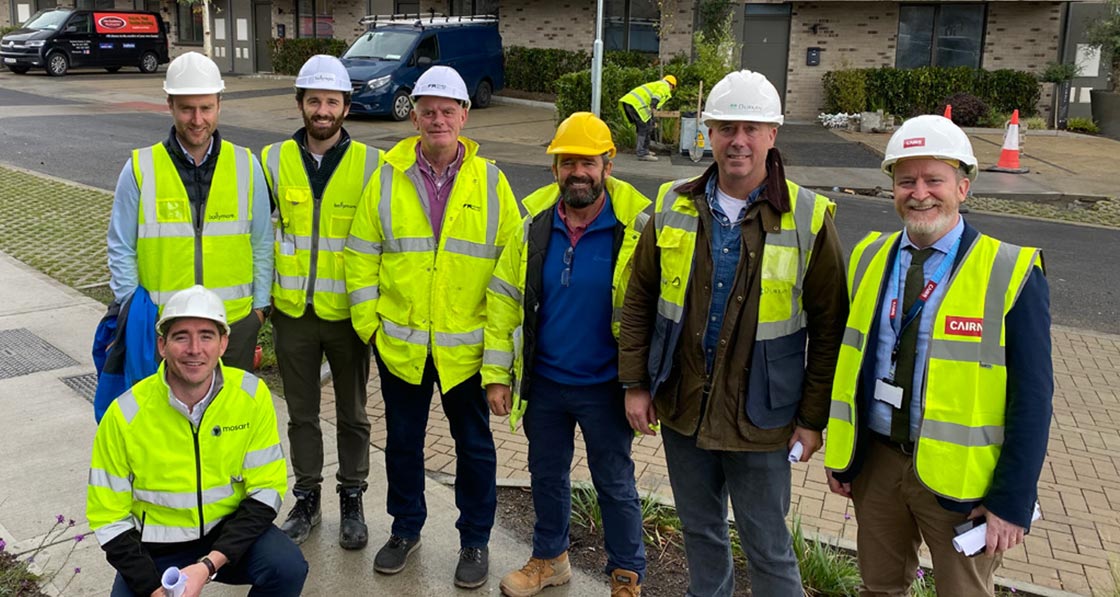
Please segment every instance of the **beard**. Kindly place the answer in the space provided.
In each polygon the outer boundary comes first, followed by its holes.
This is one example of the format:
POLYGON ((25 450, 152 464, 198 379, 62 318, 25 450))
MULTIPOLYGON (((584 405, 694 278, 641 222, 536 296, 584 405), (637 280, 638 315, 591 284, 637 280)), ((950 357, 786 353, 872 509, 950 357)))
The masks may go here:
POLYGON ((565 205, 572 208, 578 209, 590 206, 600 197, 603 192, 603 186, 602 182, 596 183, 589 178, 578 178, 570 175, 560 186, 561 198, 565 205), (575 183, 584 183, 589 186, 581 189, 574 189, 570 187, 575 183))
MULTIPOLYGON (((305 129, 308 135, 317 140, 322 141, 328 140, 336 134, 340 129, 342 125, 342 119, 330 118, 331 126, 326 130, 319 129, 314 126, 314 118, 310 118, 305 115, 304 117, 305 129)), ((320 117, 320 121, 324 120, 320 117)))
POLYGON ((941 207, 937 207, 937 216, 931 219, 922 219, 911 212, 904 219, 904 224, 911 237, 927 238, 948 230, 956 221, 957 214, 944 212, 941 207))

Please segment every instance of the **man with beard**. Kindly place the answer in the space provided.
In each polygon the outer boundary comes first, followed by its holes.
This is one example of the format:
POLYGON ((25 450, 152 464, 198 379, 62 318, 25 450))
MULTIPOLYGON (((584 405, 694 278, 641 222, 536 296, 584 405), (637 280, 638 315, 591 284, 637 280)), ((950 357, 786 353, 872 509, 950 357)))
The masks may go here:
POLYGON ((504 576, 501 591, 512 597, 529 597, 552 585, 566 584, 572 575, 568 557, 571 490, 569 472, 573 455, 575 425, 582 429, 589 467, 603 517, 607 562, 613 597, 638 596, 646 568, 641 511, 631 456, 632 431, 626 418, 617 364, 618 317, 629 280, 631 257, 648 216, 644 211, 651 202, 631 185, 610 176, 615 149, 608 126, 591 112, 575 112, 560 124, 548 150, 556 183, 541 188, 523 200, 527 213, 519 242, 511 242, 504 251, 487 291, 486 347, 482 376, 491 410, 496 416, 510 415, 511 431, 523 417, 528 442, 535 520, 532 556, 525 566, 504 576))
POLYGON ((344 65, 334 56, 315 55, 303 65, 296 80, 296 100, 305 124, 291 139, 265 147, 262 152, 267 177, 278 211, 275 239, 276 275, 272 286, 274 342, 289 414, 288 431, 296 480, 293 493, 298 500, 281 529, 299 545, 320 521, 323 445, 320 423, 320 367, 325 353, 335 388, 336 435, 338 457, 337 488, 340 498, 339 544, 345 549, 362 549, 368 540, 362 502, 369 470, 369 423, 366 410, 370 349, 353 330, 345 284, 342 252, 363 188, 380 163, 382 152, 351 139, 342 125, 350 107, 351 83, 344 65))
POLYGON ((224 84, 216 63, 197 52, 188 52, 173 60, 167 69, 164 87, 174 124, 167 139, 154 145, 135 150, 119 175, 107 237, 110 286, 118 302, 123 304, 139 286, 147 291, 160 310, 172 294, 198 283, 214 291, 224 300, 231 329, 224 364, 252 371, 258 332, 267 315, 273 260, 271 246, 268 190, 259 164, 249 150, 223 140, 217 130, 224 84))
POLYGON ((1048 286, 1039 249, 1014 246, 979 233, 958 212, 977 173, 977 161, 967 135, 946 118, 926 114, 905 122, 888 143, 882 169, 893 181, 895 206, 905 229, 889 235, 873 231, 855 247, 850 258, 851 307, 834 381, 825 462, 830 490, 853 500, 859 527, 857 539, 863 596, 907 595, 918 566, 918 551, 923 539, 931 551, 939 595, 994 595, 994 574, 1003 552, 1019 544, 1030 526, 1047 445, 1053 387, 1048 286), (986 552, 971 558, 953 549, 954 526, 986 516, 986 552))
POLYGON ((456 458, 455 491, 461 547, 454 582, 462 588, 478 588, 489 579, 488 544, 496 510, 496 453, 479 372, 483 361, 486 287, 503 248, 516 233, 521 214, 506 177, 494 164, 478 155, 478 144, 460 135, 470 108, 469 94, 460 75, 448 66, 432 66, 420 77, 412 91, 411 121, 420 134, 403 140, 385 154, 385 161, 364 191, 345 250, 347 283, 354 327, 363 342, 374 341, 387 425, 385 456, 388 485, 387 510, 393 520, 390 537, 375 557, 374 570, 382 574, 396 574, 406 567, 408 557, 420 546, 420 534, 426 520, 424 453, 426 429, 434 387, 438 388, 454 441, 456 458))

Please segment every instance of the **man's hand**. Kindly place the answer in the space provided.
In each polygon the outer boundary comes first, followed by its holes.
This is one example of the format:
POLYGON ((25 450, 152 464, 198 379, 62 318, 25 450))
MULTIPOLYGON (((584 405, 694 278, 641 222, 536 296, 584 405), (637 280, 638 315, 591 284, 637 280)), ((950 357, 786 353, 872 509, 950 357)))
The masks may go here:
POLYGON ((796 442, 800 441, 803 447, 803 451, 799 462, 808 462, 813 454, 821 448, 822 444, 822 432, 818 431, 814 431, 804 427, 796 426, 786 448, 791 449, 796 442))
POLYGON ((254 312, 262 326, 264 324, 265 320, 265 315, 263 310, 261 309, 254 309, 254 312))
POLYGON ((986 515, 987 530, 986 537, 986 553, 990 555, 999 554, 1009 550, 1022 543, 1024 538, 1024 532, 1023 528, 1000 518, 988 510, 982 505, 973 509, 969 516, 970 519, 986 515))
POLYGON ((640 388, 630 388, 625 391, 625 406, 626 416, 632 428, 639 433, 652 436, 657 435, 652 426, 657 423, 656 409, 653 403, 651 394, 648 389, 640 388))
POLYGON ((202 588, 208 583, 209 571, 205 564, 200 563, 196 563, 181 569, 181 573, 187 576, 186 586, 182 597, 196 597, 201 594, 202 588))
POLYGON ((851 483, 840 482, 834 478, 832 471, 826 471, 826 476, 829 488, 832 492, 852 500, 851 489, 851 483))
POLYGON ((502 384, 489 384, 486 389, 487 399, 491 412, 496 416, 505 416, 510 414, 512 402, 511 390, 510 386, 502 384))

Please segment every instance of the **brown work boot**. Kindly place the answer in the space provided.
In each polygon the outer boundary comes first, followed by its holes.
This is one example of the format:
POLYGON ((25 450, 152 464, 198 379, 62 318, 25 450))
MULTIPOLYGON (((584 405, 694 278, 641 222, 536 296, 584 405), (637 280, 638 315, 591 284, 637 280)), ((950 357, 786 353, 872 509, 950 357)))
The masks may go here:
POLYGON ((546 559, 531 558, 520 570, 508 573, 502 580, 500 584, 501 592, 510 597, 529 597, 537 594, 547 587, 561 585, 571 581, 571 568, 567 551, 554 558, 546 559))
POLYGON ((641 591, 641 587, 638 574, 631 571, 620 569, 616 569, 610 574, 611 593, 611 597, 640 597, 641 591))

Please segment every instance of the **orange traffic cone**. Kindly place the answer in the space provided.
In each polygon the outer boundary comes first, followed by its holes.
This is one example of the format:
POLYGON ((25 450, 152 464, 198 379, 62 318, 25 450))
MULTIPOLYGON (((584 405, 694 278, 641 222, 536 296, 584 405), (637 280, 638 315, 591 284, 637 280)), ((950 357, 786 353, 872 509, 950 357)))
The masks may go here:
POLYGON ((1016 109, 1013 113, 1005 134, 1005 138, 998 163, 994 166, 989 167, 984 170, 988 171, 1014 173, 1027 173, 1030 169, 1020 166, 1019 123, 1019 113, 1016 109))
POLYGON ((947 104, 943 115, 944 117, 945 118, 951 120, 952 118, 952 108, 951 104, 947 104))

